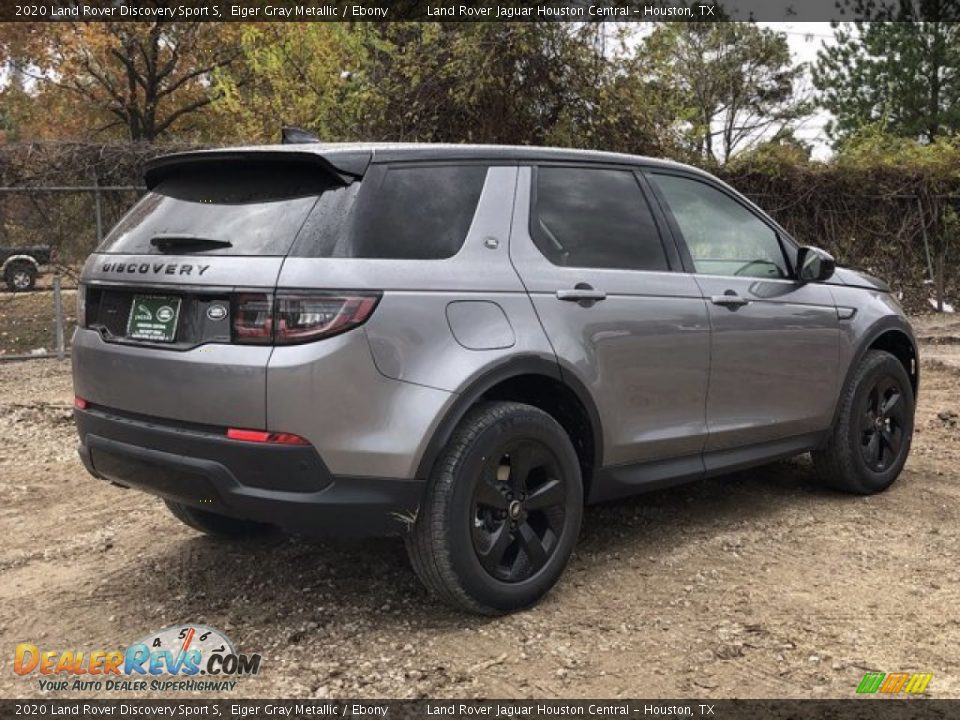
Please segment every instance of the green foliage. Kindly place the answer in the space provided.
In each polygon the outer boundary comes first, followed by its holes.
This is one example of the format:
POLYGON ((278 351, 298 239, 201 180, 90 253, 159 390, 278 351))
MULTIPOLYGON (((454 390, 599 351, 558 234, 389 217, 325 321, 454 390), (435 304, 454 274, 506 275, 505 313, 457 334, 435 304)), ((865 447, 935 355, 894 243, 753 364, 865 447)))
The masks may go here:
POLYGON ((955 138, 926 143, 885 134, 874 128, 849 139, 830 162, 810 161, 792 147, 774 144, 739 156, 719 170, 720 175, 767 210, 802 243, 821 246, 834 254, 841 263, 857 266, 892 282, 913 309, 928 308, 926 300, 931 296, 955 298, 960 291, 960 258, 956 257, 956 230, 950 220, 950 211, 960 206, 960 139, 955 138), (924 284, 931 279, 930 263, 933 267, 934 289, 924 284), (927 246, 932 260, 928 265, 927 246))
POLYGON ((960 23, 960 11, 954 3, 941 3, 939 8, 927 7, 926 11, 944 18, 939 22, 862 22, 835 25, 835 44, 820 50, 813 75, 820 102, 836 119, 827 129, 836 140, 842 140, 869 127, 881 127, 883 133, 931 141, 943 135, 960 132, 960 23))
POLYGON ((362 24, 353 28, 337 23, 263 23, 244 26, 239 38, 241 60, 232 67, 220 69, 215 76, 214 88, 222 97, 213 109, 209 133, 228 142, 276 142, 282 124, 310 128, 326 141, 354 140, 370 129, 362 124, 379 106, 363 68, 369 67, 371 51, 376 49, 370 25, 362 24))
POLYGON ((288 24, 256 25, 242 34, 244 61, 217 74, 217 87, 224 97, 216 106, 218 122, 253 140, 272 141, 280 123, 307 127, 325 140, 373 140, 565 145, 575 147, 596 147, 625 152, 681 155, 680 122, 688 113, 668 84, 643 72, 642 53, 627 52, 628 31, 620 30, 620 52, 604 55, 602 48, 609 30, 600 24, 541 23, 391 23, 383 26, 319 24, 304 27, 288 24))

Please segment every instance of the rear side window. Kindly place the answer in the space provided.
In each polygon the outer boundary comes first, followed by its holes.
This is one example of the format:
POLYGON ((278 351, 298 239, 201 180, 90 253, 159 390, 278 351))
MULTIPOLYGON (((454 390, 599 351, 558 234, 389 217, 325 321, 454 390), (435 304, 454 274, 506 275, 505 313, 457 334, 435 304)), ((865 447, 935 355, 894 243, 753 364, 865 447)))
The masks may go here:
POLYGON ((463 246, 478 205, 488 168, 480 165, 406 166, 373 165, 362 181, 340 192, 326 194, 320 199, 291 254, 300 257, 335 257, 385 259, 440 259, 453 257, 463 246))
POLYGON ((536 173, 535 199, 530 231, 536 245, 551 262, 561 266, 661 271, 669 269, 666 257, 652 212, 632 171, 595 168, 539 167, 536 173))
POLYGON ((386 171, 376 190, 365 198, 366 202, 358 209, 349 255, 358 258, 415 259, 442 259, 455 255, 463 245, 476 210, 487 172, 486 166, 453 166, 417 167, 390 166, 386 171))
POLYGON ((139 201, 108 235, 98 249, 101 253, 157 254, 163 251, 157 245, 165 239, 176 239, 189 252, 188 239, 195 239, 206 255, 285 255, 318 198, 340 188, 340 182, 315 166, 248 162, 184 169, 165 179, 139 201))

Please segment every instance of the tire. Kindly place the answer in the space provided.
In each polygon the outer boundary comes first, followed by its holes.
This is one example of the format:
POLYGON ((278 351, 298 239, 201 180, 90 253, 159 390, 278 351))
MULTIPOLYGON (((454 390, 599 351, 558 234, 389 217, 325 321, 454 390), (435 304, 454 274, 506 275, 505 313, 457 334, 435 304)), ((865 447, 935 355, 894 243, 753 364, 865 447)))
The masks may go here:
POLYGON ((37 273, 35 268, 31 265, 25 262, 15 262, 8 267, 5 273, 5 281, 8 289, 12 292, 23 292, 31 290, 35 287, 37 273))
POLYGON ((171 513, 179 520, 191 528, 213 536, 228 538, 246 538, 261 534, 267 531, 271 526, 250 521, 238 519, 198 509, 169 500, 164 501, 171 513))
POLYGON ((474 407, 459 424, 434 467, 416 522, 405 540, 412 567, 428 590, 449 605, 480 614, 497 616, 536 604, 554 585, 567 565, 579 532, 583 509, 583 490, 579 460, 568 435, 553 417, 535 407, 511 402, 493 402, 474 407))
POLYGON ((908 457, 913 432, 915 403, 911 383, 906 371, 897 358, 885 351, 871 350, 861 360, 841 398, 838 419, 825 446, 812 453, 814 463, 823 484, 847 492, 866 495, 880 492, 886 489, 897 479, 908 457))

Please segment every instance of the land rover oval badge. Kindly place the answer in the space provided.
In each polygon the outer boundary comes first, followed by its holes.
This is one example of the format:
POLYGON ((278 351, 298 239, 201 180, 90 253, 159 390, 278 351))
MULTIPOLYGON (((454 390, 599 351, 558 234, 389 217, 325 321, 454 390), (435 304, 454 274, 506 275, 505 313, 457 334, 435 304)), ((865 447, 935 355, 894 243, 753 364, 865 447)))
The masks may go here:
POLYGON ((221 304, 213 304, 208 307, 206 315, 211 321, 219 321, 225 318, 228 312, 226 307, 221 304))

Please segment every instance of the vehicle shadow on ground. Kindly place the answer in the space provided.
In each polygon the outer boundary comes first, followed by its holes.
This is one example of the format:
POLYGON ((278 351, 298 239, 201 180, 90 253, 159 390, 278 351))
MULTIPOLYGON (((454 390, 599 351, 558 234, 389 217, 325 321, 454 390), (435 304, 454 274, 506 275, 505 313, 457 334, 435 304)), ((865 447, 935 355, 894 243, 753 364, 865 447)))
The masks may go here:
MULTIPOLYGON (((286 632, 294 643, 304 621, 313 627, 369 620, 385 630, 393 624, 433 629, 479 627, 492 620, 457 612, 431 599, 415 579, 400 539, 357 541, 314 541, 272 533, 260 538, 228 542, 198 535, 165 544, 148 556, 134 558, 122 571, 126 592, 157 599, 157 613, 229 627, 257 624, 259 630, 286 632)), ((580 581, 589 582, 591 573, 603 573, 606 562, 615 562, 618 553, 651 554, 657 548, 680 548, 735 524, 768 524, 806 498, 843 500, 847 496, 818 488, 813 482, 813 471, 808 462, 791 461, 745 472, 713 478, 587 509, 572 569, 580 581)))

